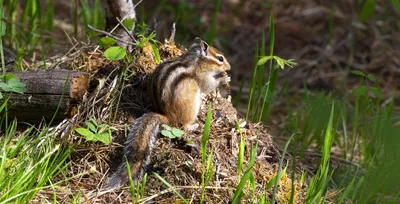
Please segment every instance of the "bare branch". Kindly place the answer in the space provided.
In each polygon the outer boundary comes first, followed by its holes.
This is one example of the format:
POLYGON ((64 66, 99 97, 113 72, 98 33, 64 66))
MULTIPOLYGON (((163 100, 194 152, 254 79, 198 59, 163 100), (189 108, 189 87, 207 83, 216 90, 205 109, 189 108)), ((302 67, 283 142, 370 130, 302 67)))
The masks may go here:
POLYGON ((113 38, 118 41, 131 45, 136 45, 136 43, 129 42, 122 39, 116 36, 111 34, 111 32, 108 32, 101 30, 95 28, 90 25, 88 25, 88 28, 94 31, 105 35, 113 38))
POLYGON ((116 19, 118 22, 122 27, 130 38, 135 42, 136 42, 136 39, 134 37, 126 27, 127 26, 123 25, 122 20, 121 22, 117 16, 116 19))
POLYGON ((172 29, 171 34, 169 38, 169 41, 172 41, 170 42, 174 41, 176 30, 176 26, 175 21, 172 26, 172 29))

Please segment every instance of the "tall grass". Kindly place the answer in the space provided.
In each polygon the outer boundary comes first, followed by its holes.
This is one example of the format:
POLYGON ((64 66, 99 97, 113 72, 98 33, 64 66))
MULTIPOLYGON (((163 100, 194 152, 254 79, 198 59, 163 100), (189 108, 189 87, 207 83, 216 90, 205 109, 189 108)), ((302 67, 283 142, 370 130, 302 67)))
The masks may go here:
POLYGON ((53 187, 50 181, 61 174, 66 174, 66 170, 68 163, 67 161, 72 149, 56 142, 55 137, 57 136, 49 133, 47 128, 40 131, 32 127, 20 133, 16 130, 17 124, 15 119, 5 131, 5 135, 0 138, 0 156, 0 203, 7 203, 11 202, 20 203, 24 203, 34 198, 37 192, 43 189, 53 187))
MULTIPOLYGON (((36 0, 27 1, 23 8, 22 13, 19 15, 17 11, 18 6, 21 6, 18 0, 10 0, 6 6, 7 10, 5 11, 6 15, 8 32, 5 38, 17 53, 17 59, 21 59, 26 54, 32 54, 32 52, 36 50, 38 45, 51 45, 52 41, 52 36, 54 17, 54 13, 53 0, 42 1, 36 0), (42 9, 44 5, 42 3, 46 3, 46 10, 42 9)), ((20 70, 23 69, 22 64, 19 60, 16 68, 20 70)))
POLYGON ((255 66, 251 83, 250 88, 250 92, 248 101, 248 105, 246 115, 246 120, 251 120, 257 122, 265 121, 270 111, 270 107, 274 96, 275 98, 275 91, 277 80, 279 68, 283 69, 287 66, 292 68, 297 65, 292 59, 286 60, 274 55, 274 48, 275 36, 273 15, 271 12, 270 16, 269 43, 269 55, 265 57, 265 36, 263 35, 261 46, 262 47, 256 46, 255 57, 255 66), (264 66, 269 60, 269 72, 266 72, 264 66), (268 73, 268 77, 264 76, 268 73))
POLYGON ((323 145, 321 162, 316 175, 310 181, 306 196, 306 203, 323 203, 324 198, 323 197, 325 194, 327 189, 328 183, 330 179, 328 174, 329 172, 330 153, 333 140, 334 131, 333 127, 334 105, 332 103, 332 108, 330 114, 328 125, 325 131, 324 145, 323 145))
MULTIPOLYGON (((96 1, 90 3, 89 0, 80 0, 81 5, 75 9, 79 9, 78 14, 79 12, 79 16, 83 21, 83 25, 81 26, 85 29, 85 33, 91 37, 94 37, 98 34, 93 31, 89 29, 88 29, 87 25, 91 25, 95 28, 102 29, 104 29, 105 25, 105 16, 100 0, 94 0, 96 1)), ((78 23, 80 19, 78 19, 76 23, 78 23)))

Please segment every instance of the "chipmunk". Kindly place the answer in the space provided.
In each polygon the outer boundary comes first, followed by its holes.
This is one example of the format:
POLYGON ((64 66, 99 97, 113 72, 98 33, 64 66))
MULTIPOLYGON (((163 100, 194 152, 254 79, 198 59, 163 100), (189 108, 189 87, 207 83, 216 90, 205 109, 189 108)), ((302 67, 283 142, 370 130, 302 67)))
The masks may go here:
MULTIPOLYGON (((222 53, 215 48, 210 46, 204 41, 197 37, 187 51, 180 56, 162 63, 158 65, 152 77, 149 90, 155 112, 148 113, 137 119, 131 127, 126 141, 124 147, 124 154, 129 163, 131 172, 134 180, 141 179, 150 160, 150 156, 152 148, 159 131, 159 127, 162 123, 177 127, 180 126, 189 131, 193 129, 193 124, 199 112, 202 94, 206 94, 214 90, 219 86, 226 85, 230 82, 230 78, 226 73, 231 67, 229 63, 222 53)), ((118 187, 124 184, 128 177, 125 157, 117 170, 108 180, 108 187, 118 187)))

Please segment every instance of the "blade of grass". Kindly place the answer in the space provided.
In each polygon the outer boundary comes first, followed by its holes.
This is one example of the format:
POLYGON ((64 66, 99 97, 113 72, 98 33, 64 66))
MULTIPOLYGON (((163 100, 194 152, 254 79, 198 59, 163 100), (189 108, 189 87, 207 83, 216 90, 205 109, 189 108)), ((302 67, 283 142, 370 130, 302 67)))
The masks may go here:
POLYGON ((212 154, 213 153, 210 153, 207 164, 206 165, 206 161, 207 145, 210 132, 212 116, 212 110, 211 105, 209 105, 203 132, 203 134, 201 142, 202 165, 202 181, 201 185, 202 187, 200 204, 204 202, 204 198, 205 188, 207 181, 207 175, 209 175, 209 169, 207 169, 208 164, 210 161, 212 154))
POLYGON ((250 87, 250 91, 249 96, 245 120, 247 121, 249 120, 249 116, 251 116, 251 112, 253 111, 252 106, 254 102, 253 101, 254 92, 256 88, 256 84, 257 70, 257 64, 258 58, 257 60, 258 50, 258 43, 256 44, 255 55, 255 59, 254 64, 255 62, 254 69, 252 79, 250 87))
MULTIPOLYGON (((261 121, 264 114, 264 108, 266 103, 266 99, 267 99, 270 92, 272 92, 271 85, 270 85, 273 73, 273 60, 270 60, 270 66, 268 83, 267 88, 265 93, 263 102, 261 106, 261 110, 258 118, 258 122, 260 122, 261 121)), ((273 15, 271 11, 270 18, 270 26, 269 33, 270 47, 270 51, 269 55, 272 59, 274 52, 274 43, 275 37, 274 28, 274 24, 273 15)))
MULTIPOLYGON (((282 155, 279 162, 278 170, 277 175, 277 179, 275 181, 272 197, 272 199, 271 203, 275 203, 275 199, 277 191, 277 188, 280 177, 281 177, 284 175, 280 176, 280 173, 282 170, 283 163, 287 149, 291 141, 294 136, 294 134, 293 134, 286 143, 282 153, 282 155)), ((285 171, 286 173, 286 168, 288 167, 285 167, 285 171)))
POLYGON ((238 173, 238 177, 240 177, 242 173, 243 164, 244 160, 244 151, 245 143, 244 139, 242 135, 242 131, 240 126, 237 120, 235 122, 240 135, 240 140, 238 156, 238 165, 237 169, 238 173))
POLYGON ((326 129, 325 136, 324 145, 322 149, 322 159, 318 170, 316 175, 312 177, 306 194, 306 202, 309 203, 313 203, 317 201, 320 201, 326 189, 329 178, 328 176, 329 168, 329 164, 330 152, 333 139, 333 132, 332 128, 333 126, 334 106, 334 102, 332 105, 330 117, 327 128, 326 129))
POLYGON ((163 183, 173 191, 175 195, 176 195, 186 204, 187 204, 187 202, 185 198, 170 184, 163 178, 158 174, 154 172, 153 174, 163 183))
POLYGON ((247 169, 240 181, 236 189, 232 203, 235 204, 239 203, 243 193, 243 190, 244 186, 251 177, 255 177, 254 176, 252 172, 252 169, 254 165, 256 157, 258 145, 257 143, 255 147, 253 145, 250 151, 250 161, 248 165, 247 169))

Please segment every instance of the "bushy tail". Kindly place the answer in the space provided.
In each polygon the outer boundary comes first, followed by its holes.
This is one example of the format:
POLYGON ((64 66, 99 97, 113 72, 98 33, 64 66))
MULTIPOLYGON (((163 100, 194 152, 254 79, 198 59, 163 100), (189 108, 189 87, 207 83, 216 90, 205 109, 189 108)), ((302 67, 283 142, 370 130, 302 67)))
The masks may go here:
POLYGON ((132 176, 134 180, 138 180, 142 178, 147 166, 150 162, 151 151, 156 138, 159 132, 159 126, 164 123, 168 123, 168 119, 164 116, 156 113, 148 113, 137 119, 131 127, 130 127, 128 136, 126 141, 124 145, 124 157, 121 162, 116 172, 109 177, 107 185, 107 188, 115 188, 119 187, 124 184, 128 181, 128 176, 126 164, 126 159, 130 165, 130 169, 132 176))

